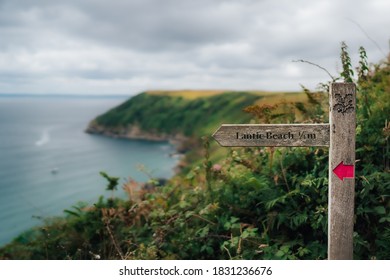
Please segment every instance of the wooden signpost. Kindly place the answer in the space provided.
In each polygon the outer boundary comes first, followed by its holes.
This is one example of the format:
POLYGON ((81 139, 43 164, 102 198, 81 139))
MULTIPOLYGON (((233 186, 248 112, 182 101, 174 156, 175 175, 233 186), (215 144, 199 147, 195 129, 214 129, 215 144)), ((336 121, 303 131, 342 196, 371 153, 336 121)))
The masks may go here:
POLYGON ((339 83, 335 83, 331 85, 330 100, 330 109, 329 114, 330 128, 329 167, 329 188, 328 211, 328 259, 353 259, 353 229, 355 181, 354 177, 355 169, 356 102, 356 91, 354 83, 343 84, 339 83))
POLYGON ((272 146, 276 147, 287 146, 329 146, 329 190, 328 213, 328 259, 353 259, 353 234, 355 167, 355 138, 356 116, 356 91, 354 83, 332 83, 330 93, 329 124, 278 124, 274 125, 266 124, 223 124, 213 135, 214 139, 222 146, 234 147, 255 146, 272 146))

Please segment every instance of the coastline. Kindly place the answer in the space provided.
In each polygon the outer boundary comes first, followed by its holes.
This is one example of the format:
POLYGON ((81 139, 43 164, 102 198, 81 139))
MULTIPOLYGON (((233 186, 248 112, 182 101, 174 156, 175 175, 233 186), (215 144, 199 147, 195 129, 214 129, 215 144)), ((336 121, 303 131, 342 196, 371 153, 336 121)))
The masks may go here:
POLYGON ((188 150, 188 141, 192 138, 187 137, 180 133, 176 134, 172 134, 152 132, 145 131, 141 129, 138 125, 130 125, 126 127, 114 127, 110 128, 97 124, 95 120, 92 120, 84 131, 84 132, 89 134, 100 135, 112 138, 116 138, 132 140, 140 140, 158 142, 167 142, 174 147, 176 152, 169 155, 171 157, 177 157, 178 162, 174 169, 175 176, 179 173, 186 164, 184 158, 185 158, 185 154, 188 150))

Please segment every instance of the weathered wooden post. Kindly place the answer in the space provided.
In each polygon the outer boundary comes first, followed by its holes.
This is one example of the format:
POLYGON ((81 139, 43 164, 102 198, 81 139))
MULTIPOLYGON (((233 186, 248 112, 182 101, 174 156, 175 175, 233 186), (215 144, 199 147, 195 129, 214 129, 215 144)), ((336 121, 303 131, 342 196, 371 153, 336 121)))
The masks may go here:
POLYGON ((353 233, 355 180, 354 178, 355 168, 355 141, 356 119, 356 91, 354 83, 335 83, 331 85, 330 96, 330 110, 329 114, 330 124, 329 172, 329 188, 328 217, 328 259, 353 259, 353 233))
POLYGON ((222 124, 213 135, 214 139, 222 146, 237 147, 252 146, 329 146, 329 190, 328 213, 328 259, 353 259, 353 230, 354 208, 355 138, 356 116, 356 91, 354 83, 335 83, 331 85, 330 98, 330 110, 329 114, 330 124, 222 124))

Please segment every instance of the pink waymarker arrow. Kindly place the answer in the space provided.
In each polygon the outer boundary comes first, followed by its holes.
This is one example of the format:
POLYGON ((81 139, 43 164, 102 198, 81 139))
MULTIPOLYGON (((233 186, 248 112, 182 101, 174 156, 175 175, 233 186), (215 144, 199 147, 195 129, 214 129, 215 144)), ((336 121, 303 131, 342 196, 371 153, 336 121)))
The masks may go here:
POLYGON ((344 164, 342 161, 333 171, 338 177, 339 179, 343 181, 345 177, 346 178, 354 178, 354 166, 352 165, 344 165, 344 164))

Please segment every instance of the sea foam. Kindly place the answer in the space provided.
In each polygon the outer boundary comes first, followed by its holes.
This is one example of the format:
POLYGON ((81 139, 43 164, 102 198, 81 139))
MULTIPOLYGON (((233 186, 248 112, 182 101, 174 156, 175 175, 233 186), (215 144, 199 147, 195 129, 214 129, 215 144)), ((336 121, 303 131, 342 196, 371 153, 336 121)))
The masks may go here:
POLYGON ((44 130, 42 133, 42 134, 39 140, 35 142, 35 145, 38 146, 42 146, 50 142, 50 137, 49 130, 44 130))

